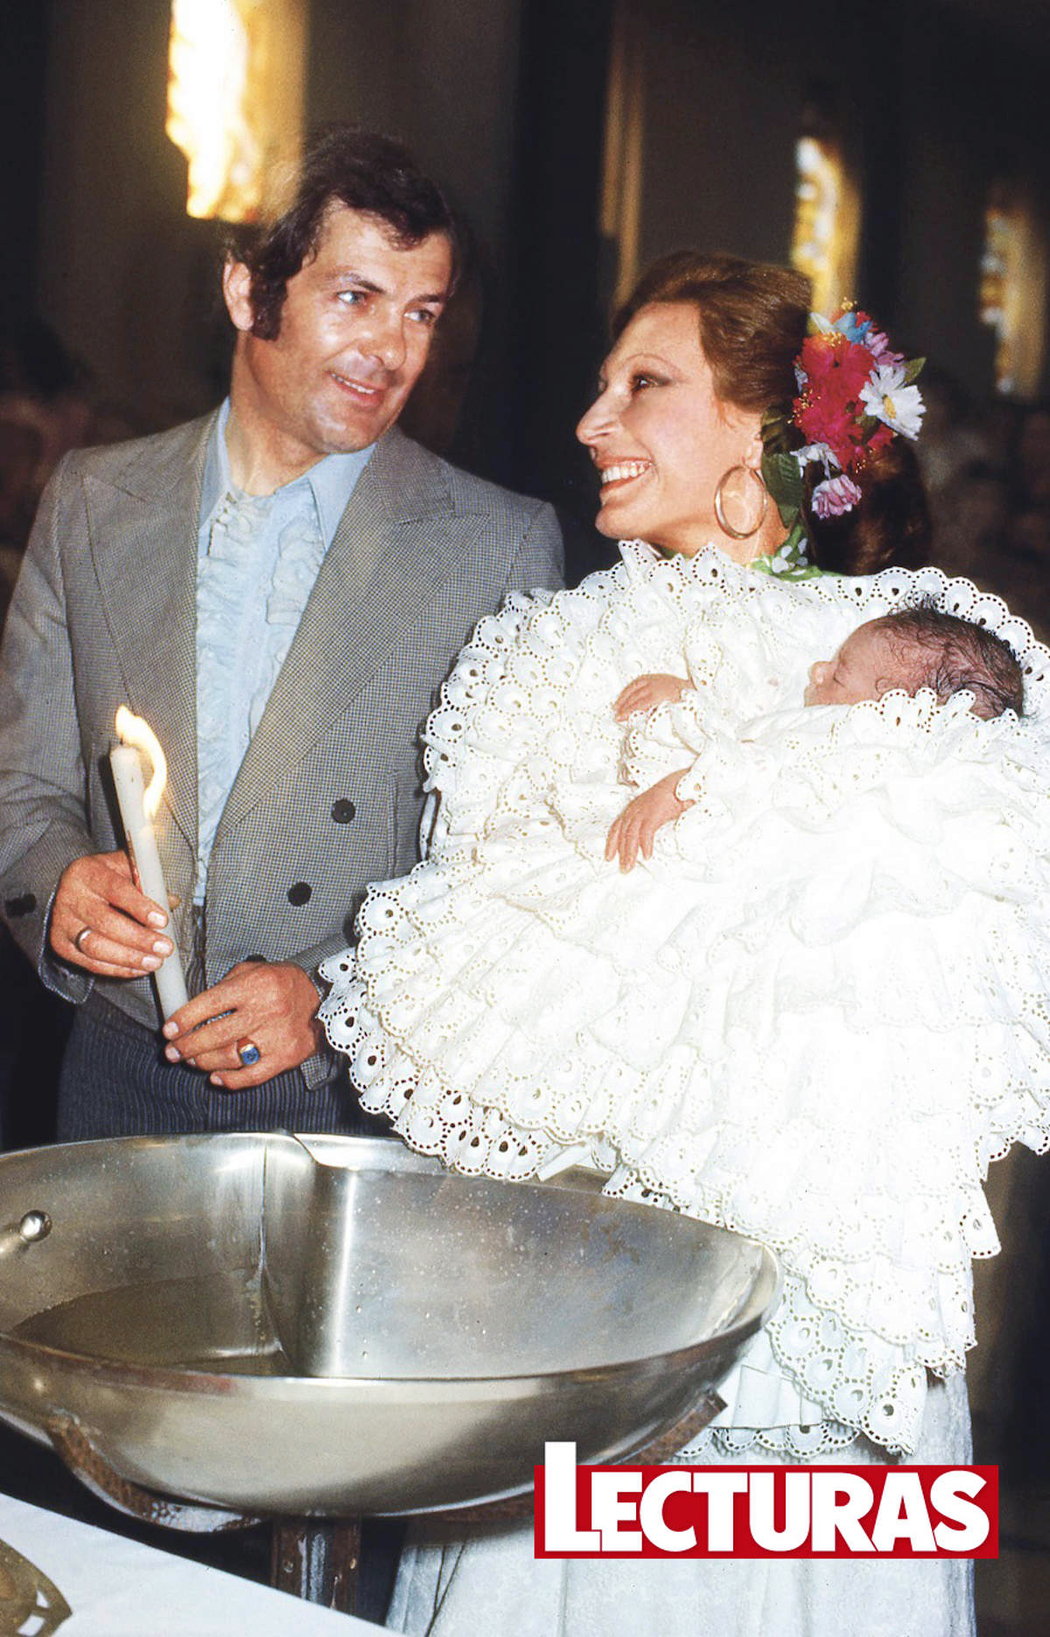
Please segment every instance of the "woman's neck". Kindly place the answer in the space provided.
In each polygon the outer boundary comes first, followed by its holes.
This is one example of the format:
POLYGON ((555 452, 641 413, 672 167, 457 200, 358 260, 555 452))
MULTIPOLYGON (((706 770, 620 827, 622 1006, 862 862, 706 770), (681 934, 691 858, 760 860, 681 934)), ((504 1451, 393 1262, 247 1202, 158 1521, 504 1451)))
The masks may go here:
POLYGON ((690 557, 708 545, 715 545, 734 561, 744 566, 758 558, 770 556, 780 547, 788 536, 789 530, 783 523, 776 505, 771 500, 761 526, 755 533, 744 539, 737 539, 725 533, 716 523, 712 526, 704 526, 679 542, 666 541, 665 549, 690 557))
POLYGON ((745 566, 758 558, 772 556, 788 537, 788 529, 783 523, 776 505, 771 502, 767 509, 767 514, 759 530, 753 535, 741 540, 731 538, 719 530, 716 542, 723 551, 735 561, 745 566))

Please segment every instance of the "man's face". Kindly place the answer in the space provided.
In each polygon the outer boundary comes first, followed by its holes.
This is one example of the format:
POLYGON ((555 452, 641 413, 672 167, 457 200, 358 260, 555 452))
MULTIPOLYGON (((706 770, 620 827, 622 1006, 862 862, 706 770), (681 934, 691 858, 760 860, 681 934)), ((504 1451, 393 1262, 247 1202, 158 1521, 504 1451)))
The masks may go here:
POLYGON ((434 233, 412 248, 398 248, 385 222, 335 203, 326 214, 316 255, 289 280, 277 338, 265 341, 251 334, 252 313, 248 270, 237 262, 228 263, 223 284, 227 305, 239 333, 231 400, 238 423, 253 439, 265 441, 278 465, 293 477, 327 454, 363 450, 395 422, 426 362, 435 322, 445 304, 452 271, 452 251, 446 235, 434 233))

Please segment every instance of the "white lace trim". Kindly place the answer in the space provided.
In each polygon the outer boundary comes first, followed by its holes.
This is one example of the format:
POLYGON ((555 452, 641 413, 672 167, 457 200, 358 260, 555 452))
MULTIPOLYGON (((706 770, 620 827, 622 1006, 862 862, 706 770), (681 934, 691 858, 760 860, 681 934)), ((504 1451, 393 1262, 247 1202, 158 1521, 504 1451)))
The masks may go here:
POLYGON ((321 1010, 332 1044, 347 1054, 366 1109, 387 1113, 410 1144, 464 1171, 525 1178, 563 1147, 580 1145, 618 1193, 647 1197, 757 1237, 780 1254, 786 1293, 768 1329, 778 1368, 824 1415, 822 1439, 859 1428, 889 1450, 913 1449, 930 1370, 952 1374, 974 1342, 969 1259, 999 1248, 981 1187, 987 1163, 1016 1140, 1050 1147, 1050 950, 1045 917, 1050 898, 1050 656, 1000 601, 935 571, 786 584, 748 575, 712 551, 683 564, 631 546, 618 567, 548 601, 519 598, 476 630, 427 728, 428 773, 442 806, 431 857, 404 880, 371 888, 359 921, 360 944, 323 968, 334 988, 321 1010), (739 727, 799 698, 805 670, 862 620, 923 595, 999 629, 1025 657, 1030 719, 981 722, 959 701, 897 695, 846 711, 800 711, 785 727, 739 727), (603 861, 606 828, 631 793, 616 776, 625 748, 630 768, 692 764, 698 804, 659 838, 653 861, 624 876, 603 861), (684 670, 692 687, 683 702, 619 729, 611 705, 626 682, 647 671, 684 670))

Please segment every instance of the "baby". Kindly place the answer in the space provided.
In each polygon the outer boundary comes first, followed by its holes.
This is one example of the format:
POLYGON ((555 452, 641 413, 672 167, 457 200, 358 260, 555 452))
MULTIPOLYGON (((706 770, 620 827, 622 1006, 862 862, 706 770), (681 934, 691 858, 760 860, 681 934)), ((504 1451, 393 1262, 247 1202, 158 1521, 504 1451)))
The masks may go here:
POLYGON ((803 699, 806 705, 852 704, 881 697, 888 690, 901 689, 912 696, 922 688, 932 689, 941 705, 963 689, 973 693, 973 712, 983 719, 993 719, 1009 709, 1022 716, 1024 707, 1023 678, 1019 662, 1005 642, 987 628, 946 613, 931 604, 923 603, 866 622, 848 637, 832 660, 814 663, 803 699))
MULTIPOLYGON (((913 695, 923 688, 932 689, 940 705, 964 689, 973 695, 973 713, 988 721, 1010 710, 1021 716, 1025 707, 1021 666, 1006 642, 989 630, 924 602, 868 621, 851 633, 831 660, 814 662, 803 698, 806 706, 850 705, 879 698, 892 689, 913 695)), ((606 845, 606 859, 619 857, 621 870, 631 870, 639 857, 650 858, 657 830, 680 816, 690 804, 679 797, 676 790, 683 770, 670 774, 630 802, 611 826, 606 845)), ((639 677, 622 691, 614 707, 619 721, 664 702, 675 703, 690 686, 685 680, 667 674, 639 677)))

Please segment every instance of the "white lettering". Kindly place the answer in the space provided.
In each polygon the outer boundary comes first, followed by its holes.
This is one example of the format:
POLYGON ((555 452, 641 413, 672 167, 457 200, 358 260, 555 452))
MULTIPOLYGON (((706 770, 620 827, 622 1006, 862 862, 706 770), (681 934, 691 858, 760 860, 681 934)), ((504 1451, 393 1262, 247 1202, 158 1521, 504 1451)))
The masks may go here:
POLYGON ((748 1472, 693 1472, 693 1492, 708 1495, 708 1509, 707 1550, 732 1552, 734 1545, 733 1496, 747 1492, 748 1472))
POLYGON ((713 1470, 671 1466, 658 1469, 647 1484, 641 1467, 577 1468, 575 1442, 546 1443, 542 1511, 537 1510, 537 1550, 554 1557, 640 1554, 650 1548, 670 1558, 702 1550, 715 1554, 774 1555, 903 1553, 976 1555, 994 1534, 995 1485, 969 1467, 943 1471, 927 1486, 927 1474, 912 1467, 885 1467, 867 1478, 860 1473, 824 1466, 766 1471, 743 1467, 713 1470), (741 1495, 747 1495, 747 1523, 739 1537, 735 1527, 741 1495), (702 1507, 672 1498, 691 1494, 707 1498, 702 1507), (580 1487, 581 1478, 590 1482, 589 1494, 580 1487))
POLYGON ((665 1522, 663 1511, 666 1501, 672 1493, 688 1493, 692 1490, 691 1476, 688 1470, 670 1468, 662 1471, 643 1491, 639 1508, 639 1522, 646 1538, 662 1551, 673 1553, 688 1551, 698 1545, 695 1528, 673 1529, 665 1522))
POLYGON ((881 1552, 891 1551, 897 1540, 908 1540, 915 1551, 932 1552, 937 1548, 928 1513, 920 1475, 915 1471, 890 1469, 886 1472, 883 1490, 872 1531, 872 1539, 875 1549, 881 1552))
POLYGON ((619 1524, 638 1521, 638 1502, 624 1496, 640 1492, 643 1482, 643 1473, 639 1470, 598 1469, 591 1473, 591 1509, 592 1523, 600 1530, 603 1552, 613 1552, 622 1550, 642 1552, 643 1536, 640 1530, 622 1530, 619 1524))
POLYGON ((545 1443, 544 1469, 544 1546, 547 1551, 560 1553, 597 1552, 600 1546, 600 1536, 597 1530, 581 1530, 577 1527, 576 1484, 576 1444, 571 1442, 545 1443))
POLYGON ((951 1523, 940 1522, 934 1528, 933 1532, 939 1547, 944 1550, 972 1552, 984 1544, 990 1532, 990 1521, 985 1511, 964 1496, 975 1497, 986 1485, 986 1480, 972 1471, 961 1470, 939 1474, 931 1486, 930 1499, 934 1510, 961 1527, 955 1529, 951 1523))
POLYGON ((812 1517, 812 1549, 817 1552, 831 1552, 836 1550, 836 1534, 840 1535, 847 1548, 855 1552, 872 1552, 872 1544, 859 1520, 872 1508, 874 1498, 871 1485, 859 1475, 846 1472, 819 1472, 813 1472, 811 1505, 812 1517))
POLYGON ((750 1482, 750 1529, 754 1543, 767 1550, 786 1552, 795 1550, 806 1542, 810 1525, 810 1478, 808 1473, 788 1471, 784 1477, 785 1517, 783 1529, 776 1529, 774 1518, 775 1473, 771 1472, 752 1472, 750 1482))

